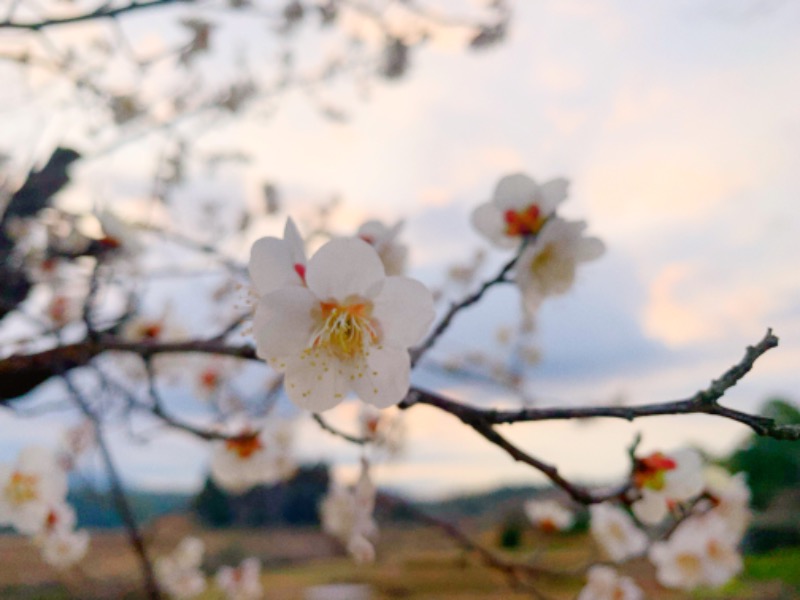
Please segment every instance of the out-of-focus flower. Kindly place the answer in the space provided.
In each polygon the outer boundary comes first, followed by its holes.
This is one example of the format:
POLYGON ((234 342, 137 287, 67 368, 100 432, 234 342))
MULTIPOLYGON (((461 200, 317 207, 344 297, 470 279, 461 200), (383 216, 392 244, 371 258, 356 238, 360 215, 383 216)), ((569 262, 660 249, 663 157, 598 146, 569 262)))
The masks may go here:
POLYGON ((285 226, 283 239, 271 237, 262 237, 252 245, 248 268, 251 280, 258 296, 262 297, 287 286, 304 286, 306 275, 306 259, 304 243, 293 221, 288 219, 285 226))
POLYGON ((377 537, 378 529, 373 517, 376 489, 369 476, 368 463, 364 460, 359 480, 352 490, 333 485, 320 505, 320 513, 323 530, 338 539, 347 547, 348 551, 358 563, 373 562, 375 553, 372 541, 377 537))
POLYGON ((405 271, 408 252, 408 246, 398 242, 397 238, 404 224, 401 220, 392 227, 388 227, 378 220, 371 220, 359 226, 356 236, 373 246, 377 252, 383 264, 387 276, 403 275, 405 271))
POLYGON ((574 522, 574 513, 562 506, 559 502, 551 500, 532 500, 525 503, 524 510, 526 515, 533 525, 546 532, 563 531, 570 528, 574 522))
POLYGON ((596 259, 603 254, 605 247, 600 239, 592 237, 584 237, 585 222, 570 222, 556 217, 549 220, 537 236, 532 244, 524 250, 516 265, 516 280, 521 292, 524 306, 529 313, 534 313, 545 297, 567 293, 574 283, 578 264, 596 259))
POLYGON ((751 494, 746 482, 744 473, 738 473, 732 476, 725 469, 715 466, 709 466, 704 470, 705 490, 712 504, 712 512, 720 518, 725 521, 732 535, 739 539, 743 536, 750 522, 752 515, 749 505, 751 494))
POLYGON ((104 209, 97 214, 97 218, 100 223, 104 236, 96 241, 99 247, 108 252, 112 252, 129 256, 139 253, 142 249, 142 245, 134 228, 108 209, 104 209))
POLYGON ((65 472, 59 466, 55 454, 48 449, 36 446, 28 446, 21 451, 14 465, 0 464, 0 525, 10 525, 23 534, 34 534, 41 529, 52 506, 63 503, 67 490, 67 480, 65 472))
POLYGON ((241 493, 257 485, 274 483, 287 478, 295 472, 295 463, 291 456, 292 434, 288 424, 284 423, 274 423, 258 432, 251 434, 245 430, 240 438, 216 441, 213 446, 210 468, 212 478, 220 486, 233 493, 241 493))
POLYGON ((62 293, 56 293, 51 298, 45 309, 45 314, 55 328, 62 328, 74 321, 79 317, 81 308, 76 298, 74 298, 62 293))
POLYGON ((656 525, 666 517, 673 504, 691 499, 697 496, 703 491, 704 485, 701 457, 694 449, 681 449, 667 456, 659 452, 637 460, 634 472, 634 484, 640 491, 642 497, 632 504, 632 509, 636 517, 645 524, 656 525))
POLYGON ((59 462, 65 470, 69 470, 73 468, 78 458, 94 445, 96 440, 95 433, 94 424, 87 419, 82 421, 76 425, 70 427, 65 430, 62 435, 60 446, 59 462))
POLYGON ((594 566, 589 570, 587 584, 578 595, 577 600, 644 600, 644 594, 630 577, 620 576, 613 568, 605 566, 594 566))
POLYGON ((710 514, 691 517, 680 524, 667 541, 654 543, 650 548, 649 555, 650 560, 656 568, 656 576, 659 582, 666 587, 689 590, 705 585, 715 587, 725 584, 742 570, 742 559, 736 547, 736 537, 728 528, 724 520, 710 514))
POLYGON ((385 450, 390 456, 394 456, 402 452, 405 443, 406 431, 402 413, 396 410, 388 409, 380 410, 366 404, 361 407, 359 414, 361 437, 370 441, 378 448, 385 450))
POLYGON ((264 597, 264 593, 260 578, 261 570, 261 562, 256 558, 252 557, 246 559, 237 567, 224 566, 219 569, 215 577, 216 585, 224 592, 226 600, 259 600, 264 597))
POLYGON ((539 233, 545 223, 567 196, 568 181, 560 178, 549 181, 540 185, 527 175, 520 173, 516 173, 504 177, 498 182, 491 201, 477 207, 472 214, 472 225, 496 245, 505 248, 517 247, 523 237, 539 233))
MULTIPOLYGON (((287 285, 261 298, 255 312, 254 329, 258 355, 266 360, 277 370, 285 372, 285 389, 290 399, 300 407, 317 412, 326 410, 340 403, 350 389, 364 401, 383 409, 402 400, 409 388, 410 360, 408 349, 422 338, 434 317, 433 299, 426 287, 417 281, 403 277, 386 277, 382 263, 372 247, 359 239, 340 239, 327 242, 309 261, 305 279, 307 286, 287 285)), ((260 272, 257 262, 251 259, 250 273, 260 272)))
POLYGON ((590 527, 592 535, 598 544, 605 552, 611 560, 618 563, 641 554, 648 548, 648 536, 637 527, 629 515, 620 509, 608 503, 590 506, 590 514, 591 518, 590 527))
POLYGON ((75 531, 71 529, 57 529, 43 536, 40 540, 43 560, 50 565, 58 569, 66 569, 81 561, 85 556, 88 550, 89 540, 89 533, 85 530, 75 531))
POLYGON ((204 592, 206 588, 206 580, 200 569, 204 552, 204 545, 202 541, 193 537, 186 537, 170 555, 158 558, 155 563, 155 570, 159 585, 171 596, 179 600, 192 598, 204 592))

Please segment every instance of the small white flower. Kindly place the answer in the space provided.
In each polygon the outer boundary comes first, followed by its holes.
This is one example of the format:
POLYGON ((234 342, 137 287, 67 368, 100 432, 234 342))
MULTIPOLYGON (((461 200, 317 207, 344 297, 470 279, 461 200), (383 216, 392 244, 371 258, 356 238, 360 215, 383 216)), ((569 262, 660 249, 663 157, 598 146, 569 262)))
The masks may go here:
POLYGON ((262 297, 288 285, 304 286, 306 274, 306 259, 304 243, 293 221, 288 219, 285 226, 283 239, 271 237, 260 238, 252 246, 248 268, 251 280, 258 296, 262 297))
MULTIPOLYGON (((309 260, 305 279, 307 287, 288 285, 261 297, 254 316, 254 332, 258 355, 267 360, 277 370, 285 372, 285 389, 290 399, 300 407, 316 412, 324 411, 340 403, 351 389, 364 401, 382 409, 399 402, 408 392, 410 377, 409 347, 421 340, 434 317, 433 296, 420 282, 404 277, 386 277, 382 263, 372 247, 359 239, 340 239, 328 242, 309 260)), ((257 262, 251 259, 250 274, 261 272, 257 262)), ((260 292, 265 283, 257 284, 260 292)))
POLYGON ((204 551, 204 545, 202 541, 193 537, 186 537, 170 555, 158 558, 155 563, 155 570, 159 585, 171 596, 179 600, 192 598, 204 592, 206 588, 206 580, 200 569, 204 551))
POLYGON ((359 564, 374 561, 375 552, 371 541, 377 537, 378 529, 373 517, 376 489, 369 476, 368 463, 364 460, 358 482, 351 491, 333 484, 320 506, 320 513, 323 530, 347 546, 348 551, 359 564))
POLYGON ((79 562, 84 558, 88 550, 89 540, 89 533, 85 530, 74 531, 70 528, 65 530, 60 528, 52 531, 43 536, 40 540, 42 551, 42 557, 45 562, 58 569, 64 569, 70 567, 79 562))
POLYGON ((264 598, 264 593, 260 578, 261 572, 261 562, 256 558, 251 557, 242 561, 239 567, 222 566, 218 571, 215 577, 216 585, 224 592, 226 600, 258 600, 264 598))
POLYGON ((389 456, 395 456, 401 452, 405 444, 406 430, 401 411, 389 409, 380 410, 370 405, 363 404, 359 414, 361 437, 368 440, 378 448, 385 450, 389 456))
POLYGON ((725 469, 715 466, 709 466, 704 471, 705 487, 706 493, 710 496, 713 508, 711 512, 726 522, 729 531, 739 540, 744 534, 752 518, 752 513, 749 507, 751 493, 745 479, 745 473, 738 473, 732 476, 725 469))
POLYGON ((650 560, 656 568, 656 576, 659 582, 666 587, 689 590, 702 586, 717 587, 724 584, 741 571, 743 565, 741 557, 736 547, 735 538, 728 529, 724 521, 711 514, 700 517, 692 517, 686 520, 677 528, 666 542, 659 542, 652 545, 649 552, 650 560))
POLYGON ((544 500, 542 501, 532 500, 525 503, 524 510, 526 515, 533 525, 546 532, 562 531, 571 527, 574 522, 574 514, 570 510, 565 508, 558 502, 551 500, 544 500))
POLYGON ((584 236, 585 222, 570 222, 556 217, 549 220, 539 233, 533 243, 523 251, 516 265, 516 281, 520 289, 525 307, 531 313, 535 311, 545 297, 567 293, 573 285, 578 264, 596 259, 604 253, 605 245, 597 238, 584 236))
POLYGON ((644 600, 644 594, 631 578, 618 575, 614 568, 603 566, 594 566, 589 570, 587 584, 578 595, 577 600, 644 600))
POLYGON ((675 452, 668 456, 661 453, 655 453, 642 459, 638 459, 634 476, 634 483, 641 493, 641 498, 632 504, 632 509, 637 518, 642 522, 649 525, 656 525, 666 517, 673 504, 691 499, 697 496, 703 491, 704 485, 701 456, 694 450, 684 449, 675 452))
POLYGON ((11 525, 22 534, 34 534, 43 527, 51 507, 63 503, 67 490, 67 482, 66 473, 59 466, 55 454, 47 448, 31 446, 22 449, 14 466, 0 465, 0 525, 11 525))
POLYGON ((397 238, 404 224, 401 220, 392 227, 388 227, 378 220, 371 220, 361 225, 358 230, 356 236, 373 246, 377 252, 384 266, 385 271, 388 276, 401 275, 405 272, 408 250, 407 246, 398 242, 397 238))
POLYGON ((491 201, 477 207, 472 214, 472 225, 496 245, 505 248, 517 247, 523 237, 537 233, 567 195, 568 181, 564 179, 555 179, 540 185, 527 175, 520 173, 504 176, 498 183, 491 201))
POLYGON ((230 492, 241 493, 255 486, 274 483, 285 479, 292 475, 295 469, 295 465, 291 455, 292 435, 286 424, 273 423, 271 427, 264 427, 260 432, 251 434, 244 432, 240 438, 214 441, 210 467, 211 476, 217 484, 230 492))
POLYGON ((608 503, 590 506, 591 521, 590 526, 592 535, 597 543, 605 552, 611 560, 618 563, 641 554, 648 548, 648 536, 637 527, 629 515, 622 510, 608 503))

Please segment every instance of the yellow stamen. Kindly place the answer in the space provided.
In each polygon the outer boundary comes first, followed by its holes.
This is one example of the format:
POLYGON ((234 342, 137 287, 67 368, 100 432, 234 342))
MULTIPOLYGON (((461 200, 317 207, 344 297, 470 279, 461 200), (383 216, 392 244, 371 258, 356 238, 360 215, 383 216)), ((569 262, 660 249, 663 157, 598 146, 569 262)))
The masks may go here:
POLYGON ((334 302, 320 302, 318 318, 321 324, 312 337, 312 341, 309 349, 323 349, 343 360, 350 360, 364 355, 367 347, 378 342, 379 336, 377 323, 371 318, 372 304, 360 298, 356 298, 341 304, 334 302))
POLYGON ((38 477, 34 475, 29 475, 16 471, 11 476, 7 484, 4 489, 4 494, 10 504, 18 506, 30 501, 38 499, 38 477))

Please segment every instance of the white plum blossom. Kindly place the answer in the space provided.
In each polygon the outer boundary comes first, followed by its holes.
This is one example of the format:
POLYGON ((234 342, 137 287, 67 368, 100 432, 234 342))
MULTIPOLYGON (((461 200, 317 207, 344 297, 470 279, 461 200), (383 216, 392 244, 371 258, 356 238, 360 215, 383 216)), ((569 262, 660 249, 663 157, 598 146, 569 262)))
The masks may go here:
POLYGON ((260 577, 261 573, 261 562, 256 558, 252 557, 244 560, 238 567, 224 566, 219 569, 215 577, 215 582, 217 586, 225 595, 226 600, 259 600, 264 598, 264 592, 260 577))
POLYGON ((526 515, 533 525, 546 532, 562 531, 570 528, 574 522, 574 513, 562 506, 559 502, 551 500, 532 500, 525 503, 524 510, 526 515))
POLYGON ((691 449, 681 449, 669 455, 655 453, 637 460, 634 475, 634 482, 642 496, 632 504, 632 509, 636 517, 643 523, 650 525, 657 525, 667 516, 673 504, 696 498, 703 490, 705 485, 702 468, 702 459, 696 451, 691 449))
POLYGON ((384 450, 390 457, 395 456, 402 451, 405 443, 406 433, 405 423, 402 417, 402 411, 390 409, 380 410, 370 405, 363 404, 359 413, 359 420, 361 437, 371 442, 377 448, 384 450))
POLYGON ((401 220, 390 228, 378 220, 370 220, 361 225, 357 231, 356 236, 373 246, 377 252, 384 266, 385 271, 388 276, 401 275, 405 272, 408 250, 407 245, 398 242, 397 238, 404 224, 401 220))
POLYGON ((731 475, 723 468, 715 466, 709 466, 704 470, 705 492, 709 496, 712 507, 711 512, 721 519, 725 521, 731 533, 740 539, 744 535, 752 517, 752 513, 749 507, 751 493, 745 479, 745 473, 739 473, 731 475))
POLYGON ((737 535, 730 531, 723 519, 710 513, 705 515, 691 517, 682 522, 666 541, 654 543, 649 550, 649 558, 655 567, 657 580, 665 587, 689 590, 702 586, 718 587, 726 583, 742 570, 743 565, 741 557, 737 549, 737 535))
POLYGON ((88 550, 89 540, 89 533, 85 530, 75 531, 71 529, 58 528, 44 535, 40 539, 43 560, 50 565, 58 569, 66 569, 81 561, 85 556, 88 550))
POLYGON ((503 177, 497 184, 491 201, 479 206, 473 211, 471 220, 474 227, 496 245, 503 248, 513 248, 519 245, 520 240, 526 236, 537 234, 559 205, 567 197, 568 181, 560 178, 549 181, 540 185, 524 173, 516 173, 503 177))
POLYGON ((578 595, 577 600, 644 600, 643 592, 630 577, 621 576, 611 567, 598 565, 591 568, 587 575, 587 584, 578 595))
POLYGON ((521 292, 524 306, 528 312, 534 313, 545 297, 567 293, 574 283, 578 264, 596 259, 604 253, 605 247, 602 241, 597 238, 584 236, 585 222, 572 222, 555 217, 548 220, 533 242, 522 252, 515 268, 516 282, 521 292))
POLYGON ((368 463, 364 460, 359 480, 353 489, 346 489, 333 484, 320 505, 320 514, 323 530, 344 544, 355 561, 360 564, 374 561, 375 551, 372 541, 377 537, 378 529, 373 517, 376 489, 369 476, 368 463))
POLYGON ((16 463, 12 465, 0 464, 0 526, 9 525, 21 533, 31 535, 39 531, 44 525, 51 507, 63 503, 67 492, 67 482, 66 473, 59 465, 55 453, 48 449, 36 446, 30 446, 23 449, 18 456, 16 463))
POLYGON ((286 286, 304 286, 306 274, 306 257, 304 243, 294 222, 289 218, 285 226, 283 239, 272 237, 262 237, 252 245, 248 269, 251 280, 258 296, 262 297, 286 286))
POLYGON ((647 548, 649 541, 647 535, 636 526, 632 518, 625 512, 609 503, 590 506, 590 530, 594 539, 612 561, 619 563, 644 553, 647 548))
MULTIPOLYGON (((433 297, 424 285, 409 278, 385 275, 384 268, 375 250, 364 241, 357 239, 337 239, 327 243, 309 260, 305 274, 306 286, 288 285, 261 297, 254 316, 254 334, 258 355, 276 369, 285 373, 285 389, 290 399, 300 407, 316 412, 327 410, 340 403, 351 389, 364 401, 381 409, 400 402, 408 391, 410 383, 410 357, 407 349, 422 339, 434 317, 433 297)), ((260 261, 255 256, 250 263, 250 273, 261 273, 260 261)))
POLYGON ((211 477, 221 487, 232 493, 241 493, 257 485, 268 484, 287 479, 295 472, 295 463, 291 455, 292 433, 287 424, 276 422, 258 432, 244 431, 240 437, 215 441, 213 445, 210 467, 211 477))
POLYGON ((200 569, 204 552, 204 545, 202 541, 193 537, 188 537, 183 539, 176 549, 170 555, 158 558, 155 563, 155 572, 159 584, 171 597, 181 600, 192 598, 204 592, 207 586, 205 577, 200 569))

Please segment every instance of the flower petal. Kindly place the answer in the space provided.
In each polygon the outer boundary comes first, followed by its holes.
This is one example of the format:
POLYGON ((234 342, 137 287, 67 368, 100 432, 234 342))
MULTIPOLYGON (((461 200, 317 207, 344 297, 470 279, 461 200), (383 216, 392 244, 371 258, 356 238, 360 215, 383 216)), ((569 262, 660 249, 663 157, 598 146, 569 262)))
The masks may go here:
POLYGON ((538 195, 539 200, 538 203, 541 214, 548 216, 554 213, 557 207, 566 199, 569 186, 569 181, 563 178, 556 178, 545 183, 539 186, 538 195))
POLYGON ((432 293, 421 283, 411 278, 399 277, 388 277, 384 285, 373 301, 373 317, 379 322, 382 340, 392 346, 407 348, 419 342, 428 330, 435 316, 432 293))
POLYGON ((375 249, 361 239, 348 238, 332 240, 321 247, 309 261, 306 276, 306 281, 309 288, 321 300, 342 300, 352 295, 365 296, 369 289, 383 281, 385 274, 383 265, 375 249))
POLYGON ((258 356, 273 363, 277 360, 289 356, 299 355, 308 345, 313 331, 314 321, 311 313, 318 301, 308 289, 298 286, 290 286, 273 292, 260 300, 255 312, 253 330, 258 356))
POLYGON ((366 368, 359 370, 351 384, 361 400, 379 408, 386 408, 400 402, 407 395, 410 385, 410 358, 408 353, 405 349, 387 346, 377 346, 370 349, 369 353, 366 357, 366 368))
POLYGON ((301 408, 314 412, 320 412, 330 409, 343 401, 349 388, 348 382, 352 374, 352 370, 337 360, 328 356, 324 353, 312 353, 287 360, 284 388, 291 401, 301 408))
POLYGON ((296 270, 294 266, 299 264, 305 267, 306 263, 305 245, 301 236, 293 220, 290 217, 285 224, 284 233, 284 239, 288 246, 290 257, 292 261, 292 268, 296 270))
POLYGON ((485 236, 493 243, 498 246, 505 248, 514 248, 518 243, 518 238, 506 235, 505 230, 505 223, 503 218, 503 214, 493 203, 486 203, 477 207, 472 213, 471 218, 471 222, 473 226, 477 231, 485 236))
POLYGON ((513 210, 517 211, 525 209, 533 204, 538 204, 539 194, 539 187, 533 179, 527 175, 522 173, 516 173, 504 177, 499 181, 495 188, 493 198, 493 203, 502 213, 508 210, 513 210))
POLYGON ((259 239, 253 244, 248 265, 248 270, 254 286, 259 295, 263 296, 287 285, 302 285, 302 279, 295 270, 290 244, 283 240, 272 237, 265 237, 259 239))

